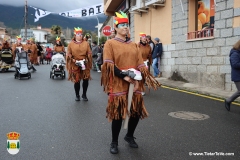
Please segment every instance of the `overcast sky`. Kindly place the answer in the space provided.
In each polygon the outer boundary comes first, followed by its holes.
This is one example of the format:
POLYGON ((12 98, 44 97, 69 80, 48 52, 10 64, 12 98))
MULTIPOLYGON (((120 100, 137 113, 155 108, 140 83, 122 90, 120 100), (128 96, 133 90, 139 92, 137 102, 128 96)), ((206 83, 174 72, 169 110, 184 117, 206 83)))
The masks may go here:
MULTIPOLYGON (((78 9, 79 8, 91 6, 96 4, 103 3, 103 0, 27 0, 29 6, 33 6, 37 8, 39 8, 52 12, 62 12, 70 10, 78 9)), ((17 6, 24 6, 25 4, 25 0, 0 0, 0 4, 6 5, 17 6)))

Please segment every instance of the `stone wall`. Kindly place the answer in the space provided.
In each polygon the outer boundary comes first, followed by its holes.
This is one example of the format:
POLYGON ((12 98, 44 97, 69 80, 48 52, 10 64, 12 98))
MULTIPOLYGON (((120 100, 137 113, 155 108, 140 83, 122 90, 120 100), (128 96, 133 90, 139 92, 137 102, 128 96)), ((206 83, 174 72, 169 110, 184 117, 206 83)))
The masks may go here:
POLYGON ((172 44, 168 45, 164 45, 163 49, 164 51, 160 67, 163 72, 163 77, 171 77, 174 71, 177 71, 180 76, 184 79, 191 83, 199 84, 204 86, 223 89, 228 91, 237 90, 235 86, 231 81, 231 76, 230 74, 231 70, 229 60, 229 52, 233 45, 235 43, 239 40, 240 36, 240 27, 236 28, 233 28, 233 16, 240 16, 240 8, 235 9, 233 8, 234 0, 216 0, 217 5, 215 8, 215 22, 214 39, 197 41, 187 42, 188 22, 189 0, 182 0, 184 10, 184 14, 181 6, 180 0, 172 0, 172 44))

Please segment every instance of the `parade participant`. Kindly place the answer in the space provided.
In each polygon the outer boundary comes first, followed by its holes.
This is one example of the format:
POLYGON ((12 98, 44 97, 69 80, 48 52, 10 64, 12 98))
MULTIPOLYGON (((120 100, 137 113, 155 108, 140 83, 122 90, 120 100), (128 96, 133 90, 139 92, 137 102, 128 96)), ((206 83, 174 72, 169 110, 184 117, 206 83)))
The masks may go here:
POLYGON ((32 37, 30 40, 30 41, 33 46, 34 46, 35 50, 33 56, 34 61, 34 65, 38 65, 38 49, 36 44, 34 40, 33 39, 32 37))
MULTIPOLYGON (((138 43, 138 47, 139 51, 142 56, 143 60, 149 71, 150 73, 150 65, 152 62, 151 52, 151 48, 149 44, 147 42, 146 38, 146 34, 144 33, 140 33, 140 42, 138 43)), ((142 92, 142 95, 145 95, 145 92, 142 92)))
POLYGON ((154 79, 144 64, 142 57, 138 50, 137 44, 130 41, 126 36, 129 32, 128 16, 123 12, 119 13, 116 12, 116 15, 114 25, 117 34, 114 38, 107 41, 104 46, 103 56, 104 62, 102 68, 101 84, 108 95, 108 103, 106 111, 107 113, 107 117, 112 123, 111 130, 112 128, 112 140, 110 150, 112 154, 118 154, 118 138, 120 130, 122 125, 122 121, 125 120, 126 116, 129 115, 128 131, 124 139, 129 143, 130 147, 134 148, 138 148, 138 146, 134 139, 134 132, 136 128, 140 118, 142 119, 148 116, 143 100, 141 93, 144 89, 144 83, 147 83, 148 87, 151 88, 156 89, 162 85, 154 79), (143 79, 140 81, 135 80, 126 75, 123 70, 127 70, 133 68, 140 71, 142 73, 143 79), (128 110, 127 106, 128 104, 127 99, 127 95, 130 83, 134 85, 134 91, 132 99, 130 112, 128 110))
POLYGON ((26 44, 24 45, 24 49, 28 54, 30 61, 32 65, 31 64, 33 71, 37 71, 36 70, 33 66, 34 62, 34 56, 37 49, 36 45, 31 43, 32 39, 31 37, 30 39, 28 39, 26 44))
POLYGON ((24 46, 21 42, 21 35, 17 36, 16 37, 17 40, 16 43, 12 45, 13 57, 14 60, 16 56, 16 48, 18 47, 22 47, 23 50, 24 48, 24 46))
POLYGON ((40 42, 37 42, 37 46, 36 44, 37 48, 37 65, 41 64, 40 63, 40 59, 43 51, 42 45, 41 47, 40 42))
POLYGON ((7 38, 4 38, 3 42, 2 49, 8 49, 12 50, 8 41, 7 38))
POLYGON ((87 91, 90 78, 90 70, 92 67, 92 53, 89 45, 88 42, 83 40, 82 29, 78 27, 79 28, 74 28, 74 36, 73 40, 69 43, 67 53, 67 58, 66 56, 67 62, 67 66, 66 66, 68 73, 68 80, 72 81, 74 83, 74 87, 76 96, 75 100, 80 102, 80 94, 79 96, 80 88, 80 81, 83 80, 82 86, 83 88, 83 92, 82 97, 84 101, 88 101, 87 95, 87 91), (76 61, 80 61, 81 60, 85 60, 85 66, 86 68, 84 69, 76 65, 76 61))
POLYGON ((62 45, 60 37, 57 37, 56 40, 56 45, 54 47, 54 52, 56 52, 64 54, 65 52, 65 47, 62 45))
POLYGON ((53 49, 49 48, 49 46, 47 46, 46 51, 45 55, 46 53, 45 58, 45 59, 47 62, 47 64, 50 64, 51 59, 52 55, 52 50, 53 49))
POLYGON ((2 48, 2 42, 0 40, 0 52, 2 48))

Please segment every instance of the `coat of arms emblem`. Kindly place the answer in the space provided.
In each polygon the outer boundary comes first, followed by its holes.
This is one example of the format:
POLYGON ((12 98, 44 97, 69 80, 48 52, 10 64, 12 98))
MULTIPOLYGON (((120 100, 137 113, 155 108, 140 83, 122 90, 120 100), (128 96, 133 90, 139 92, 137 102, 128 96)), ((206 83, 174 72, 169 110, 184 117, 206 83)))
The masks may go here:
POLYGON ((14 155, 18 153, 20 149, 20 143, 19 136, 20 138, 20 133, 14 132, 9 132, 7 135, 8 140, 7 141, 7 149, 10 154, 14 155))

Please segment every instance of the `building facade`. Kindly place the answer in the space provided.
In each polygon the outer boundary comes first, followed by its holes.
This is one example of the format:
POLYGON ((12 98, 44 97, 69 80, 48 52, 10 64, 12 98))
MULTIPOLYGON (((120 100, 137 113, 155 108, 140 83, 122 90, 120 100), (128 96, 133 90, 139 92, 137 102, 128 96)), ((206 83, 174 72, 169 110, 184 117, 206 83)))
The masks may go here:
MULTIPOLYGON (((158 37, 163 44, 163 48, 164 52, 160 62, 160 67, 163 77, 172 78, 175 80, 183 80, 187 82, 196 84, 207 87, 218 88, 229 91, 233 91, 237 89, 231 81, 231 71, 229 59, 229 53, 232 47, 240 38, 240 0, 136 0, 130 2, 130 7, 131 37, 133 41, 138 42, 139 40, 139 32, 144 32, 153 38, 158 37)), ((104 12, 110 15, 113 13, 113 10, 106 7, 104 12)), ((111 4, 110 0, 107 0, 108 4, 111 4)))

